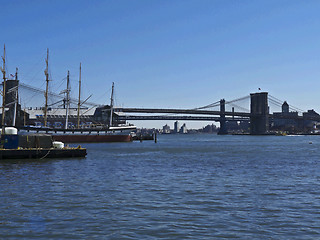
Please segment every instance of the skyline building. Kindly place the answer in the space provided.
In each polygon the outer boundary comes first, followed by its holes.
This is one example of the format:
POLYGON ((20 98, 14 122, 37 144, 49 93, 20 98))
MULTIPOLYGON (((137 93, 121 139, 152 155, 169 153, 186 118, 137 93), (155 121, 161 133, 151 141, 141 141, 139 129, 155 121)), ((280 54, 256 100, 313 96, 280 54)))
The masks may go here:
POLYGON ((180 122, 176 121, 174 123, 174 133, 179 133, 179 123, 180 122))

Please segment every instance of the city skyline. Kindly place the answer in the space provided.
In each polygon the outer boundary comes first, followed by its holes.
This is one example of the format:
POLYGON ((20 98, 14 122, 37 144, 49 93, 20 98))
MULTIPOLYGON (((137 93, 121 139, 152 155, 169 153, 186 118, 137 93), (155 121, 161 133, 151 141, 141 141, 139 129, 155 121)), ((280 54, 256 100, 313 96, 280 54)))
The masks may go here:
MULTIPOLYGON (((51 85, 58 85, 70 69, 73 88, 77 87, 79 62, 82 62, 83 97, 93 94, 92 101, 104 104, 109 104, 112 81, 116 86, 116 104, 120 106, 133 107, 194 108, 208 104, 224 98, 229 100, 256 92, 260 88, 304 110, 313 109, 320 111, 317 89, 320 88, 319 74, 320 32, 319 1, 182 1, 144 1, 57 1, 53 2, 39 1, 18 1, 2 3, 3 13, 0 17, 3 35, 0 44, 6 44, 8 74, 13 73, 18 66, 20 80, 27 84, 43 87, 46 49, 50 48, 50 70, 52 78, 51 85)), ((174 121, 147 121, 137 123, 137 127, 153 127, 160 128, 167 123, 172 126, 174 121)), ((199 128, 208 124, 207 122, 186 122, 190 128, 199 128)))

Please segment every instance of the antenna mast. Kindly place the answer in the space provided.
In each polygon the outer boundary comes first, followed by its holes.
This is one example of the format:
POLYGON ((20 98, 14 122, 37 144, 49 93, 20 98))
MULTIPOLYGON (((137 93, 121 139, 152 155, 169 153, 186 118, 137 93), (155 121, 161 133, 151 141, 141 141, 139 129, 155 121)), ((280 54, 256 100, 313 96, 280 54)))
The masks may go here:
POLYGON ((4 134, 5 128, 5 105, 6 95, 5 97, 6 93, 6 78, 5 61, 5 44, 4 47, 4 53, 2 58, 3 60, 3 68, 1 70, 3 74, 3 87, 2 98, 3 96, 2 105, 2 134, 4 134))
POLYGON ((49 53, 49 49, 47 49, 46 67, 46 68, 44 72, 46 77, 46 86, 45 97, 45 101, 44 118, 44 127, 48 126, 47 125, 47 118, 48 102, 48 94, 49 78, 48 67, 49 53))
POLYGON ((114 83, 113 81, 112 86, 111 98, 110 109, 110 116, 109 129, 112 125, 113 111, 113 102, 114 88, 114 83))
POLYGON ((66 118, 65 129, 68 129, 68 116, 70 101, 70 97, 69 95, 70 91, 69 80, 69 72, 68 70, 67 78, 67 82, 66 97, 66 118))
POLYGON ((80 62, 80 66, 79 79, 79 90, 78 105, 77 120, 77 128, 80 128, 80 113, 81 99, 80 100, 81 96, 81 64, 80 62))

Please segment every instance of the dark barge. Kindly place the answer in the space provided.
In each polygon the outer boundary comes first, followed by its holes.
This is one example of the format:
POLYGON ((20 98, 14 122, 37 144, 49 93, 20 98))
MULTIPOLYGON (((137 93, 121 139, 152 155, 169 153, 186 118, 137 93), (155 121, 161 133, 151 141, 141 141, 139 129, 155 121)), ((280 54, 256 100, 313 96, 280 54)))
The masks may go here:
POLYGON ((85 157, 87 154, 86 149, 80 146, 76 147, 65 147, 64 143, 52 140, 52 136, 47 134, 37 134, 17 135, 17 129, 10 127, 5 128, 5 133, 1 135, 0 159, 33 159, 56 158, 85 157))
POLYGON ((66 148, 60 149, 52 148, 46 149, 33 148, 29 149, 0 149, 0 160, 3 159, 27 159, 60 158, 64 158, 85 157, 87 153, 85 148, 66 148))

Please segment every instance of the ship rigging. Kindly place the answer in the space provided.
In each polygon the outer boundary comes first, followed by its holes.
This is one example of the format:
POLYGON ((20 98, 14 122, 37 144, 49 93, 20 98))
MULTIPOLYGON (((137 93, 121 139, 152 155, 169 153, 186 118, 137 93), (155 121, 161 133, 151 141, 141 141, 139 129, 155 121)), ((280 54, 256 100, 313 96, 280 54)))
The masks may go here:
POLYGON ((8 80, 6 77, 5 47, 4 46, 3 67, 1 68, 3 75, 3 90, 2 119, 2 127, 11 125, 16 126, 21 129, 29 129, 34 127, 47 131, 51 130, 56 131, 81 131, 85 130, 92 131, 120 131, 129 129, 134 130, 136 126, 126 125, 125 121, 118 119, 120 113, 114 112, 114 82, 112 86, 110 105, 101 105, 94 103, 88 101, 92 95, 91 95, 81 102, 81 62, 79 70, 79 90, 78 99, 72 98, 70 94, 71 90, 70 85, 70 73, 68 70, 67 81, 67 88, 61 92, 65 95, 54 93, 49 90, 49 85, 51 81, 49 71, 49 48, 47 51, 45 62, 45 90, 22 83, 19 84, 17 69, 15 79, 8 80), (22 110, 18 100, 18 85, 20 90, 25 91, 32 91, 35 93, 42 93, 45 97, 44 107, 26 107, 22 110), (49 96, 60 100, 50 104, 49 101, 49 96), (64 103, 59 107, 53 107, 62 102, 64 103), (71 105, 78 105, 72 108, 71 105), (7 89, 10 84, 9 91, 7 89), (9 105, 9 100, 11 101, 9 105))

